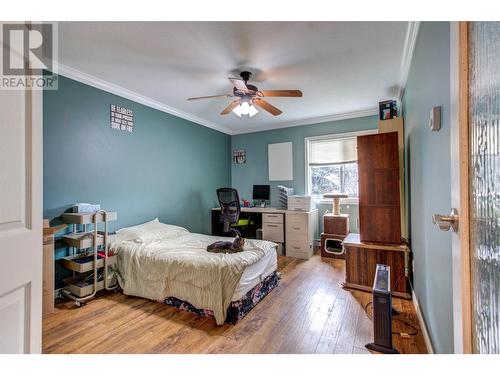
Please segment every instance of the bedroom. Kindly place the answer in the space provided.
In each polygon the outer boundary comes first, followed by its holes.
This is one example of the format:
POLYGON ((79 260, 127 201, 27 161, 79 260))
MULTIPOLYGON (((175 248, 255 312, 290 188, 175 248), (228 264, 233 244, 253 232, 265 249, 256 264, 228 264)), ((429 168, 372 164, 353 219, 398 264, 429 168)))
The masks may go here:
MULTIPOLYGON (((498 194, 494 160, 470 170, 462 166, 480 162, 469 151, 475 146, 479 155, 498 155, 494 120, 485 150, 477 145, 478 132, 463 138, 463 94, 464 34, 470 59, 484 57, 483 64, 467 63, 470 100, 483 94, 470 76, 490 81, 498 78, 490 68, 498 58, 485 45, 499 42, 498 22, 404 21, 285 21, 281 22, 133 21, 44 22, 39 35, 52 35, 51 64, 42 71, 55 85, 29 90, 30 96, 2 87, 2 114, 23 103, 19 114, 4 119, 26 122, 23 110, 42 126, 31 132, 5 130, 1 175, 12 176, 2 182, 2 248, 36 248, 28 254, 10 251, 1 271, 0 326, 6 333, 0 351, 51 354, 103 353, 182 354, 365 354, 396 351, 402 354, 499 353, 499 332, 480 324, 482 318, 496 323, 498 315, 495 307, 476 316, 491 294, 480 292, 485 283, 496 292, 496 267, 473 257, 484 243, 494 254, 497 206, 491 195, 498 194), (482 186, 463 187, 468 178, 479 183, 488 179, 488 199, 477 193, 482 186), (21 233, 16 223, 34 222, 39 217, 39 232, 21 233), (484 205, 484 211, 465 214, 464 194, 471 194, 470 206, 484 205), (389 274, 389 286, 374 288, 374 282, 389 274), (376 298, 378 290, 393 308, 384 309, 376 298), (474 219, 482 218, 487 224, 475 228, 474 219), (19 314, 33 321, 28 325, 18 320, 19 314), (459 207, 460 221, 450 210, 459 207), (385 330, 377 319, 386 319, 385 330)), ((17 23, 2 21, 2 44, 12 47, 17 23)), ((472 114, 488 116, 490 110, 470 106, 470 129, 477 125, 472 114)), ((20 26, 33 32, 39 23, 20 26)))

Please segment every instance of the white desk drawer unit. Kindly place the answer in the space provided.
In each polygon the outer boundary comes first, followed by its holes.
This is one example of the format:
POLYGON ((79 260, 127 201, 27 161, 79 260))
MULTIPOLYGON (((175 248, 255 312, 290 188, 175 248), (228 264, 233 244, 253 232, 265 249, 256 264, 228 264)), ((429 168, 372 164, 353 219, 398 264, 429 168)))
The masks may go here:
POLYGON ((313 247, 314 239, 317 233, 318 225, 318 209, 304 212, 296 211, 287 211, 285 223, 286 223, 286 255, 292 257, 304 259, 309 259, 313 254, 313 247))
POLYGON ((262 215, 262 219, 263 223, 283 223, 284 219, 283 218, 284 215, 281 213, 263 213, 262 215))
POLYGON ((283 224, 275 223, 263 223, 262 225, 263 235, 263 239, 275 242, 284 242, 284 235, 283 224))
POLYGON ((273 214, 275 213, 262 213, 262 229, 263 239, 279 243, 284 243, 284 227, 283 220, 284 222, 283 214, 279 213, 273 214))

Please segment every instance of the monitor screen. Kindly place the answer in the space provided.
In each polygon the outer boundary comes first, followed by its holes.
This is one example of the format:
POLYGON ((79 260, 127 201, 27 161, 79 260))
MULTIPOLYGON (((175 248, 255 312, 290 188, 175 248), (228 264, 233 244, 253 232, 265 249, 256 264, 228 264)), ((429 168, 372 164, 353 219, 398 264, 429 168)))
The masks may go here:
POLYGON ((256 200, 270 200, 270 185, 254 185, 253 188, 253 199, 256 200))

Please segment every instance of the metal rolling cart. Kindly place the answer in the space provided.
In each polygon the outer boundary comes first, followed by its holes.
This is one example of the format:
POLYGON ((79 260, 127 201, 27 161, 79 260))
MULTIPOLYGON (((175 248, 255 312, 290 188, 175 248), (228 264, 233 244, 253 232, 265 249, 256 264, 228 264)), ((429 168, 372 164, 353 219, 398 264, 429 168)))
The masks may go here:
POLYGON ((62 258, 61 262, 63 266, 73 272, 73 276, 63 279, 67 286, 60 292, 65 296, 75 301, 77 307, 94 298, 97 292, 104 289, 109 290, 115 290, 118 286, 116 275, 114 271, 109 271, 116 266, 117 255, 109 254, 109 240, 111 236, 108 232, 108 222, 117 220, 117 212, 108 212, 104 210, 100 210, 94 213, 63 213, 62 218, 63 222, 72 225, 73 232, 61 238, 67 246, 73 249, 72 255, 62 258), (104 231, 98 231, 99 223, 104 225, 104 231), (93 224, 93 230, 87 230, 89 224, 93 224), (84 230, 78 230, 81 225, 84 230))

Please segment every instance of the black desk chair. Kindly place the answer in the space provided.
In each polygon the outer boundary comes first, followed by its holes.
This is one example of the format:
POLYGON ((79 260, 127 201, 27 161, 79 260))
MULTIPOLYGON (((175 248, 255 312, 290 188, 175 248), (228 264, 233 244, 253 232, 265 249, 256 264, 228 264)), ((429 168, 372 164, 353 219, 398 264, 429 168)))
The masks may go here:
POLYGON ((217 191, 217 195, 221 210, 220 222, 223 223, 223 229, 224 233, 235 233, 236 236, 241 236, 240 232, 235 229, 231 227, 231 224, 235 224, 238 222, 240 213, 240 206, 238 193, 236 189, 228 188, 218 188, 217 191))

